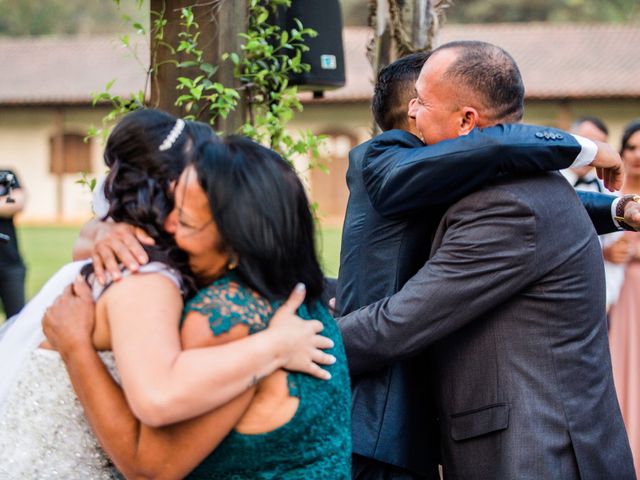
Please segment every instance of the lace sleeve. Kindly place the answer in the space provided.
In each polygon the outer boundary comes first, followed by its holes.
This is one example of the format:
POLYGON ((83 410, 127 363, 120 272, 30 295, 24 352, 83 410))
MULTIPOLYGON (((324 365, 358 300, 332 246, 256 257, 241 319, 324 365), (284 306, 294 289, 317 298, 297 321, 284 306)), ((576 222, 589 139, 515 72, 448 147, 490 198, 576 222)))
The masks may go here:
POLYGON ((256 292, 236 281, 224 278, 199 291, 193 299, 186 305, 183 318, 190 312, 195 311, 207 317, 211 331, 216 336, 227 332, 240 323, 249 326, 249 334, 256 333, 266 328, 272 311, 270 303, 256 292))

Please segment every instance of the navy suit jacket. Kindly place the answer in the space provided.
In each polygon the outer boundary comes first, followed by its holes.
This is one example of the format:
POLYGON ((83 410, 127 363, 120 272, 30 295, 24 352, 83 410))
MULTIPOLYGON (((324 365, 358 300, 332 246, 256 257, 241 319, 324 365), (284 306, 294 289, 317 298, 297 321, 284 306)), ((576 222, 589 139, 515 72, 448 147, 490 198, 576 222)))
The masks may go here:
MULTIPOLYGON (((523 125, 508 125, 476 130, 469 135, 427 147, 415 136, 400 130, 389 131, 353 149, 350 154, 347 181, 350 193, 344 224, 337 295, 337 312, 343 315, 397 292, 427 260, 432 240, 443 213, 449 205, 498 176, 510 173, 527 173, 566 168, 572 164, 582 147, 572 137, 551 129, 555 134, 551 140, 537 134, 544 129, 523 125)), ((353 398, 352 411, 354 452, 419 473, 436 475, 438 456, 436 416, 433 410, 428 369, 424 356, 418 356, 366 374, 352 370, 353 398)), ((600 234, 615 230, 610 211, 613 196, 586 194, 585 200, 600 234)))

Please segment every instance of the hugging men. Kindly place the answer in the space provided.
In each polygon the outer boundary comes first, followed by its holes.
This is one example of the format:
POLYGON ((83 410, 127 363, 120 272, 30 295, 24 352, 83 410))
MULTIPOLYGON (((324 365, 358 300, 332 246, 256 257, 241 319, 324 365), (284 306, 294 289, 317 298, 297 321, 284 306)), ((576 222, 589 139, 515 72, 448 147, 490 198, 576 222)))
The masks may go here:
MULTIPOLYGON (((524 89, 514 60, 500 48, 480 42, 455 42, 435 49, 420 72, 409 110, 410 120, 429 148, 411 134, 392 129, 351 153, 348 181, 351 193, 344 230, 337 304, 340 320, 353 380, 354 478, 437 478, 436 462, 442 462, 445 478, 636 478, 613 384, 607 341, 602 264, 594 229, 571 187, 558 174, 541 171, 590 164, 593 144, 558 131, 512 124, 522 118, 524 89), (375 304, 355 310, 386 296, 375 304)), ((611 218, 611 198, 588 196, 593 220, 600 233, 616 228, 611 218)), ((616 206, 622 213, 638 207, 625 197, 616 206)))

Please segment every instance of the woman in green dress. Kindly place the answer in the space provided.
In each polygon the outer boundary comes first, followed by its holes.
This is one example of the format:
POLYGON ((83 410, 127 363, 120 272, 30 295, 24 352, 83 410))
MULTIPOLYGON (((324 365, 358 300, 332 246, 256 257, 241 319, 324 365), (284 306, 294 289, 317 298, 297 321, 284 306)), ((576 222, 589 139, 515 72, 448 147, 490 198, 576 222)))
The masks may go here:
MULTIPOLYGON (((219 144, 209 143, 199 148, 191 164, 185 169, 175 189, 175 208, 166 221, 166 229, 175 236, 176 244, 189 255, 189 265, 204 286, 186 305, 181 326, 181 342, 184 350, 224 344, 268 328, 270 316, 298 283, 306 285, 306 299, 297 312, 301 318, 320 320, 324 326, 323 334, 333 340, 335 346, 327 352, 336 356, 336 362, 327 368, 332 377, 328 381, 278 370, 264 378, 257 378, 247 392, 216 410, 168 427, 144 425, 134 416, 119 385, 98 375, 85 387, 99 391, 100 395, 79 395, 96 436, 118 469, 128 478, 182 478, 225 479, 345 479, 350 477, 350 392, 346 358, 337 326, 321 301, 323 278, 315 252, 312 217, 303 186, 292 168, 275 153, 245 138, 229 137, 219 144)), ((82 297, 84 285, 76 283, 77 294, 82 297)), ((202 366, 215 369, 215 365, 202 366)))

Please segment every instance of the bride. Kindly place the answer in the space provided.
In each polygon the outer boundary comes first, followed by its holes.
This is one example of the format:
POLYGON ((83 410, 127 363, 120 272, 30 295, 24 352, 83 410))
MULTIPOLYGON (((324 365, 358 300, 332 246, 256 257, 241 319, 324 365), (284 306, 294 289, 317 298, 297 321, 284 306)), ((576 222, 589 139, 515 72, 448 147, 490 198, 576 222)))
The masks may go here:
MULTIPOLYGON (((124 221, 142 228, 154 239, 155 246, 146 248, 152 262, 142 267, 134 277, 124 270, 122 283, 143 275, 152 283, 161 284, 172 308, 157 313, 169 319, 159 325, 175 321, 174 350, 165 376, 148 379, 146 385, 133 385, 132 389, 149 389, 148 396, 132 393, 130 400, 159 396, 167 399, 169 392, 178 400, 163 403, 161 424, 181 420, 221 406, 247 389, 254 378, 268 375, 280 367, 319 375, 312 358, 328 363, 332 357, 317 352, 316 345, 330 346, 327 340, 316 334, 321 328, 319 323, 300 320, 289 314, 296 307, 295 303, 283 306, 275 315, 268 330, 228 345, 180 352, 177 327, 184 298, 192 292, 194 281, 186 258, 163 228, 166 217, 172 209, 171 186, 178 178, 194 148, 199 142, 213 139, 208 126, 176 119, 168 114, 153 110, 140 110, 127 115, 113 130, 106 145, 105 161, 110 170, 104 189, 109 205, 108 216, 117 221, 124 221)), ((75 262, 65 266, 53 276, 31 302, 0 329, 0 361, 3 371, 0 381, 0 478, 23 479, 68 478, 120 479, 118 473, 101 449, 88 424, 73 390, 60 355, 44 340, 41 323, 44 312, 64 289, 69 289, 80 272, 92 280, 90 262, 75 262)), ((114 378, 120 379, 107 332, 97 327, 92 338, 102 360, 114 378)), ((98 301, 109 288, 93 280, 93 298, 98 301)), ((138 407, 142 416, 149 413, 145 405, 132 403, 132 408, 138 407)), ((121 373, 125 378, 130 373, 121 369, 121 373)))

